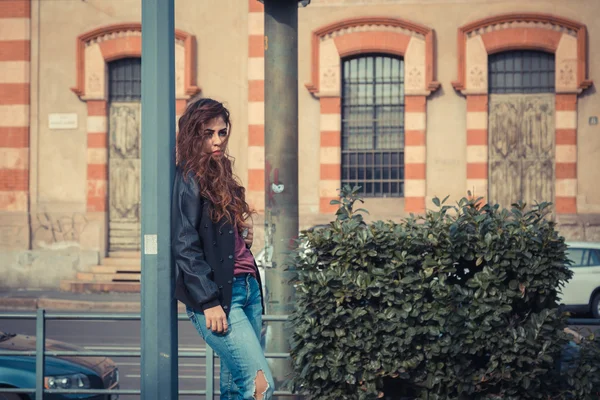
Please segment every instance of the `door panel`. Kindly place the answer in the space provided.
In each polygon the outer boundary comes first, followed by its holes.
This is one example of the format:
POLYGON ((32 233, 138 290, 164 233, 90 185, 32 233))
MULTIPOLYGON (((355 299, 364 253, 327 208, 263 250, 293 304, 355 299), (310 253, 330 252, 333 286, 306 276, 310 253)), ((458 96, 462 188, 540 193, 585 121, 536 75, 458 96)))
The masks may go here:
POLYGON ((554 108, 555 94, 496 94, 490 95, 489 108, 489 202, 498 203, 503 207, 509 207, 513 202, 524 201, 530 206, 537 202, 554 201, 554 108))
POLYGON ((109 251, 130 250, 139 250, 141 229, 140 223, 141 199, 140 193, 141 151, 141 137, 140 133, 141 121, 141 109, 139 101, 130 103, 111 103, 110 108, 109 133, 109 243, 109 251))

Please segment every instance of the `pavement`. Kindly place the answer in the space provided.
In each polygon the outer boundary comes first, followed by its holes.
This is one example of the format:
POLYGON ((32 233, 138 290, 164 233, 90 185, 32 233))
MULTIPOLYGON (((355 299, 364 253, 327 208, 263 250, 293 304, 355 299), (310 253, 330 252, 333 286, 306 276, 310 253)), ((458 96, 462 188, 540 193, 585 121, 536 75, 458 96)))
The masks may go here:
MULTIPOLYGON (((33 311, 40 309, 55 311, 123 312, 128 313, 136 313, 141 311, 140 302, 141 297, 140 293, 73 293, 56 290, 0 289, 0 312, 5 311, 33 311)), ((183 305, 179 302, 179 312, 184 312, 185 310, 183 305)))

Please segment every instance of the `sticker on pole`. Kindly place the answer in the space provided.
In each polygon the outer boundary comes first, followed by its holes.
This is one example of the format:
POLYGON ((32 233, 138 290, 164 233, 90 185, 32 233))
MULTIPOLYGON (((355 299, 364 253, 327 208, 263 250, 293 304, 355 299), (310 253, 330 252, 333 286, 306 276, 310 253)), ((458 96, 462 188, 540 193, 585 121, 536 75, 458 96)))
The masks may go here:
POLYGON ((155 255, 158 253, 157 244, 157 236, 158 235, 155 234, 151 235, 144 235, 144 254, 147 255, 155 255))

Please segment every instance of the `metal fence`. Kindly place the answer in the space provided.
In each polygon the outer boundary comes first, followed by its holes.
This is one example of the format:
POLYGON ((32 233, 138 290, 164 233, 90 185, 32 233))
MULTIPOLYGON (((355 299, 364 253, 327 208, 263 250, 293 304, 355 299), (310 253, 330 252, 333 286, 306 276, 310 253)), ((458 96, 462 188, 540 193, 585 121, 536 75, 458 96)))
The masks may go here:
MULTIPOLYGON (((45 329, 47 320, 77 320, 96 321, 100 320, 111 321, 140 321, 140 314, 114 313, 84 313, 80 314, 62 313, 46 313, 44 309, 40 309, 35 313, 0 313, 0 319, 36 319, 36 351, 22 351, 0 350, 0 356, 28 356, 36 358, 36 383, 35 388, 0 388, 0 393, 35 394, 35 400, 44 400, 44 394, 132 395, 141 395, 141 389, 48 389, 44 387, 44 377, 45 357, 76 356, 134 357, 140 357, 142 351, 46 351, 45 347, 46 335, 45 329)), ((213 400, 215 395, 220 395, 219 391, 214 389, 214 371, 215 355, 211 347, 207 346, 205 351, 178 351, 178 358, 206 358, 206 390, 179 390, 179 395, 197 395, 204 396, 208 400, 213 400)), ((572 318, 568 320, 568 325, 591 326, 600 324, 600 319, 588 319, 572 318)), ((288 316, 281 316, 265 315, 262 320, 266 322, 287 322, 288 316)), ((266 353, 266 358, 288 358, 290 353, 266 353)), ((288 391, 275 391, 274 396, 299 396, 288 391)), ((188 318, 185 314, 178 314, 178 320, 182 321, 188 318)))
MULTIPOLYGON (((46 334, 46 321, 50 320, 109 321, 137 321, 141 319, 140 314, 126 313, 83 313, 79 314, 46 312, 42 309, 38 309, 36 313, 0 313, 0 320, 7 319, 36 319, 36 351, 26 351, 0 350, 0 356, 23 356, 36 357, 36 369, 35 388, 0 388, 0 393, 35 394, 35 400, 43 400, 45 394, 77 394, 100 395, 141 395, 141 389, 48 389, 44 387, 45 365, 45 357, 78 356, 131 357, 141 357, 141 351, 51 351, 45 350, 46 334)), ((214 386, 214 367, 216 355, 210 347, 206 346, 206 351, 178 351, 178 358, 206 358, 206 390, 179 390, 179 395, 196 395, 205 396, 205 400, 213 400, 215 395, 221 394, 214 386)), ((266 322, 287 322, 287 316, 281 316, 265 315, 262 320, 266 322)), ((266 357, 274 359, 288 358, 290 353, 265 353, 266 357)), ((299 396, 288 391, 275 391, 274 396, 299 396)), ((188 320, 188 317, 184 314, 178 314, 178 321, 188 320)))

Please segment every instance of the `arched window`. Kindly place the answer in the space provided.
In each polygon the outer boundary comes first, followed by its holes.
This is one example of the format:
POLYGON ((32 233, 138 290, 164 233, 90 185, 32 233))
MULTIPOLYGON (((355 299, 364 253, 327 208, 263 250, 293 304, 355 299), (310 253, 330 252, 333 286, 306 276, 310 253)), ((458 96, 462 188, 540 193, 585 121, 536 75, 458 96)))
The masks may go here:
POLYGON ((365 197, 404 197, 404 63, 402 59, 394 56, 375 54, 369 54, 345 59, 342 64, 342 184, 362 186, 361 195, 365 197))
POLYGON ((525 93, 555 93, 555 54, 538 51, 520 50, 517 51, 508 51, 489 55, 489 93, 494 94, 525 93))
POLYGON ((109 101, 137 101, 141 100, 141 58, 136 57, 134 58, 128 58, 120 59, 110 62, 108 66, 109 72, 109 101))

